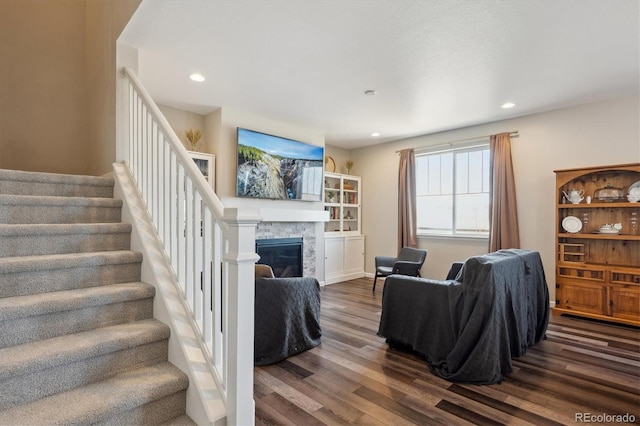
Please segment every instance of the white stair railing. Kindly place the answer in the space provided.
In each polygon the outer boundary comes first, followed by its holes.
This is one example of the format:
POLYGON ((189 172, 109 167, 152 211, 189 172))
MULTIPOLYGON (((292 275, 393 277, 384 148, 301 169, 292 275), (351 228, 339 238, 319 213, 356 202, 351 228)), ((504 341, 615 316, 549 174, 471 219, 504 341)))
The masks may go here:
POLYGON ((254 424, 253 376, 254 296, 254 265, 258 258, 255 252, 255 227, 260 218, 252 212, 244 213, 237 209, 225 209, 150 96, 131 69, 124 68, 123 86, 119 94, 120 119, 128 122, 120 123, 117 150, 117 160, 125 163, 129 168, 157 232, 173 271, 178 290, 199 334, 200 343, 226 402, 228 424, 254 424))

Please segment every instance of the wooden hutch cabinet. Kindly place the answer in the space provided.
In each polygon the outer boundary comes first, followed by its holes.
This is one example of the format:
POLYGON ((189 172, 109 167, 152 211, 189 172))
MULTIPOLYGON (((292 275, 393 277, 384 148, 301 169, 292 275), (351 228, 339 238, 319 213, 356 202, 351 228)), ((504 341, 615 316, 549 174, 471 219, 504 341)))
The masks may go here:
POLYGON ((640 163, 562 170, 556 170, 556 304, 553 313, 560 314, 565 313, 631 325, 640 326, 640 202, 631 203, 626 198, 630 187, 640 187, 640 163), (579 194, 571 203, 566 196, 570 193, 579 194))

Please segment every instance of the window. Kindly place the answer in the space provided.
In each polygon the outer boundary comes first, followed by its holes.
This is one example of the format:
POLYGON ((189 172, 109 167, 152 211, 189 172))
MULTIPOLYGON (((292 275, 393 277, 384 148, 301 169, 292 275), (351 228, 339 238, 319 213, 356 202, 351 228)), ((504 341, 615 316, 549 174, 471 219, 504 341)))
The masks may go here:
POLYGON ((416 174, 417 228, 418 234, 427 235, 470 236, 488 237, 489 231, 489 204, 490 156, 488 143, 478 146, 434 152, 416 155, 416 174))

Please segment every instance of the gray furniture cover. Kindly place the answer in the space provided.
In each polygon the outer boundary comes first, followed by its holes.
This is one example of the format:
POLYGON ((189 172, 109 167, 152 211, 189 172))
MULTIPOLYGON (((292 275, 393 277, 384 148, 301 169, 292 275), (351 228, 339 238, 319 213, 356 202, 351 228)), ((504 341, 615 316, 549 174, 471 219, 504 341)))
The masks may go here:
MULTIPOLYGON (((542 264, 539 253, 517 249, 510 249, 470 258, 466 261, 455 278, 442 281, 396 275, 388 277, 383 291, 382 312, 378 334, 386 339, 391 346, 406 346, 423 355, 430 364, 435 374, 450 381, 483 384, 498 383, 512 370, 511 358, 523 355, 529 347, 540 341, 545 335, 549 317, 549 294, 542 264)), ((460 264, 454 264, 453 268, 460 268, 460 264)))
POLYGON ((291 278, 259 278, 255 278, 255 322, 254 357, 255 365, 266 365, 278 362, 290 356, 317 346, 321 340, 320 311, 320 286, 317 280, 311 277, 291 278))

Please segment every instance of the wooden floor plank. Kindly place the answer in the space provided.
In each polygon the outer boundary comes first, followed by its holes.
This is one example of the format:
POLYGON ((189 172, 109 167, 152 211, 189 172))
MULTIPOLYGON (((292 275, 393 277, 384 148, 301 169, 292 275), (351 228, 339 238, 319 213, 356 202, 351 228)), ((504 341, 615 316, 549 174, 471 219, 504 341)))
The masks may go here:
POLYGON ((323 406, 312 414, 316 417, 320 416, 325 417, 331 416, 335 419, 340 419, 348 423, 354 422, 365 414, 361 411, 336 399, 334 394, 318 388, 314 386, 307 381, 301 380, 287 370, 281 369, 279 365, 265 367, 268 373, 288 384, 300 392, 312 398, 323 406))
POLYGON ((279 394, 275 392, 263 398, 262 397, 262 402, 266 404, 282 415, 283 417, 297 425, 307 425, 312 426, 317 425, 321 425, 325 424, 312 415, 302 409, 295 404, 279 394))
POLYGON ((429 424, 430 418, 419 412, 398 402, 397 400, 390 398, 364 386, 362 386, 353 393, 373 403, 410 421, 415 424, 429 424))
POLYGON ((560 423, 531 412, 525 410, 505 402, 492 398, 472 389, 455 384, 454 384, 448 388, 452 392, 501 411, 510 415, 511 416, 524 420, 533 424, 541 425, 556 426, 560 425, 560 423))
POLYGON ((546 339, 513 361, 514 371, 500 384, 482 386, 451 383, 432 374, 426 361, 415 354, 390 349, 383 339, 376 335, 381 313, 382 282, 372 293, 372 279, 364 278, 322 287, 321 323, 323 330, 322 345, 271 366, 255 367, 256 425, 360 425, 411 425, 526 424, 543 425, 574 424, 578 413, 621 414, 630 413, 640 420, 640 329, 566 316, 552 315, 546 339))

